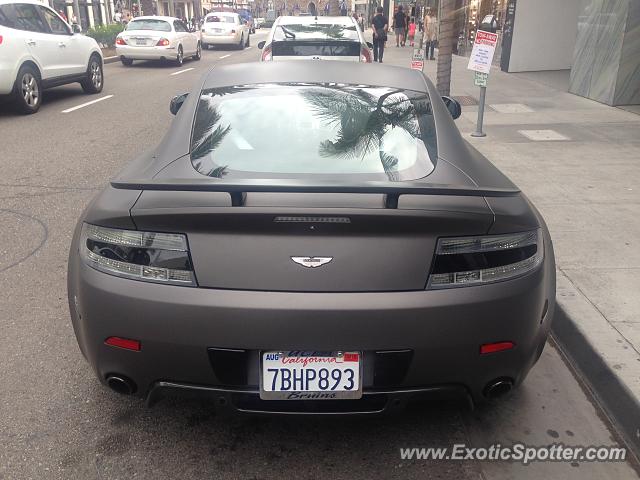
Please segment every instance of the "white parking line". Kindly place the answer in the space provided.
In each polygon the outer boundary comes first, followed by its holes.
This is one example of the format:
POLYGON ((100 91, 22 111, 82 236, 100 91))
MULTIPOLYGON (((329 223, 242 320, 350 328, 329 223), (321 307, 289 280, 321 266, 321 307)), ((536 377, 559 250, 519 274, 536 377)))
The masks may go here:
POLYGON ((184 73, 188 71, 194 70, 194 67, 191 67, 186 69, 174 72, 169 75, 173 76, 178 75, 184 73))
POLYGON ((115 95, 107 95, 105 96, 92 101, 90 101, 62 111, 61 113, 69 113, 84 107, 94 104, 113 97, 115 95))
POLYGON ((218 58, 222 59, 226 58, 232 55, 230 54, 225 55, 218 58))

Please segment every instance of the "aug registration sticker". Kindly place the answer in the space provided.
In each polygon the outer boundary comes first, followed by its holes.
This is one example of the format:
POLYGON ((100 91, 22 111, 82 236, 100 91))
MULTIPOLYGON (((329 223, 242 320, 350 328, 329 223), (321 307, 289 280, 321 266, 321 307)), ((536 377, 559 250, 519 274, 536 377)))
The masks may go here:
POLYGON ((301 351, 285 351, 283 352, 262 352, 262 362, 260 398, 266 400, 273 399, 288 400, 360 399, 362 395, 361 382, 361 352, 301 351))

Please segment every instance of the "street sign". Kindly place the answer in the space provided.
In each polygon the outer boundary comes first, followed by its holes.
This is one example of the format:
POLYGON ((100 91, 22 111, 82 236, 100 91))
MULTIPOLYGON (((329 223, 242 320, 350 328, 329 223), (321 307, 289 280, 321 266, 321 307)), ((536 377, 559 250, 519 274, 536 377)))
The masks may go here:
POLYGON ((424 65, 424 55, 425 51, 424 49, 414 48, 413 53, 411 61, 411 69, 421 70, 422 72, 424 65))
POLYGON ((497 42, 498 34, 477 30, 474 43, 467 69, 487 74, 489 73, 497 42))
POLYGON ((474 85, 477 86, 482 87, 486 87, 487 85, 488 75, 487 73, 477 72, 476 70, 474 77, 474 85))

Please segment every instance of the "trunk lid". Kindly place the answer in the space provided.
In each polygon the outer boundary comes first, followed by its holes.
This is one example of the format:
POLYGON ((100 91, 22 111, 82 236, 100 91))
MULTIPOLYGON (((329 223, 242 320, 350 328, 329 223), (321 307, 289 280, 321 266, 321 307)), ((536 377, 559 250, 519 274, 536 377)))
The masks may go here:
POLYGON ((438 237, 454 235, 474 235, 486 233, 494 218, 482 197, 455 197, 410 195, 402 196, 396 209, 384 208, 383 194, 270 193, 259 192, 247 193, 244 206, 231 206, 228 194, 219 192, 182 192, 144 191, 131 213, 139 230, 181 232, 187 235, 198 286, 211 288, 275 291, 322 292, 361 292, 421 290, 425 288, 438 237))

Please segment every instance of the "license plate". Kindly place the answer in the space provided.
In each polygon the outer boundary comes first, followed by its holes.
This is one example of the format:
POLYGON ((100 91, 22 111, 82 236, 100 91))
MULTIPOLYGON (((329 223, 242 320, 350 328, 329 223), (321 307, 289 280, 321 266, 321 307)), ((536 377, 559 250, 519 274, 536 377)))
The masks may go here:
POLYGON ((312 400, 357 399, 362 397, 361 375, 362 357, 360 352, 294 351, 278 352, 262 352, 262 364, 260 382, 260 398, 264 400, 312 400))
POLYGON ((138 39, 137 41, 136 39, 136 45, 139 46, 145 46, 147 44, 146 40, 142 39, 138 39))
POLYGON ((214 34, 215 33, 218 33, 219 34, 223 32, 223 30, 221 29, 213 29, 214 34))

